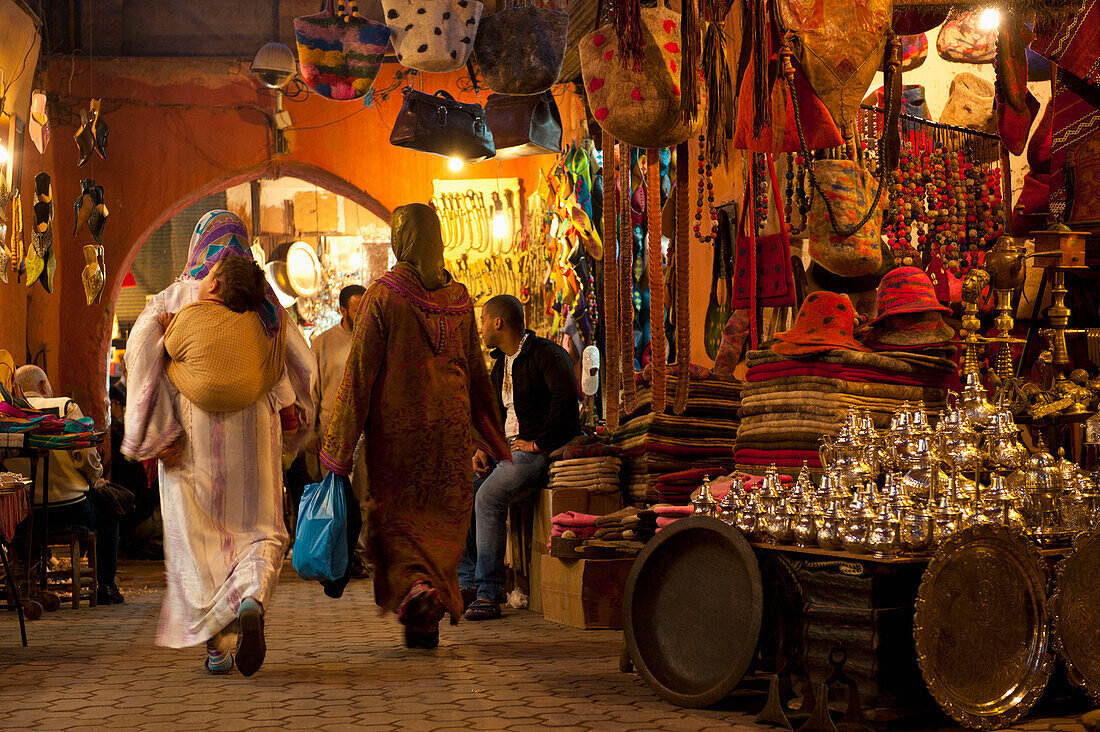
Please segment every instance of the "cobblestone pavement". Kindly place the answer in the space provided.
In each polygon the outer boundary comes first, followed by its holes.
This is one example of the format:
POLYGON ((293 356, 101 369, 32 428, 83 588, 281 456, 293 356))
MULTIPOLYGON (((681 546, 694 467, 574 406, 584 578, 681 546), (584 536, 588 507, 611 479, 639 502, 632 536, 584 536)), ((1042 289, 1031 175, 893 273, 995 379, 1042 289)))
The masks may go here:
MULTIPOLYGON (((401 629, 392 617, 381 618, 371 600, 369 582, 354 582, 339 602, 325 597, 317 584, 300 581, 288 564, 267 618, 268 661, 254 677, 207 675, 201 668, 202 648, 178 651, 154 647, 153 640, 163 583, 160 562, 123 562, 119 581, 127 600, 125 605, 75 610, 64 608, 28 625, 30 648, 20 648, 15 613, 0 613, 0 729, 220 730, 285 729, 334 730, 539 729, 660 730, 759 729, 750 721, 762 703, 759 698, 727 701, 723 709, 685 710, 664 703, 635 675, 618 672, 621 632, 583 631, 552 624, 533 612, 510 610, 502 621, 444 626, 439 649, 413 652, 403 648, 401 629)), ((1020 729, 1080 732, 1082 728, 1069 718, 1032 718, 1020 729)))

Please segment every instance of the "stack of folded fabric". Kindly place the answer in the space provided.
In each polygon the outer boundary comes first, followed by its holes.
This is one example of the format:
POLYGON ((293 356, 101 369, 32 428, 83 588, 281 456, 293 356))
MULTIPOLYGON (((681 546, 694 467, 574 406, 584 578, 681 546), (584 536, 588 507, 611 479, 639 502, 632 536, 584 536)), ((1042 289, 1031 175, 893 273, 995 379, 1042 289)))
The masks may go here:
POLYGON ((549 481, 548 485, 549 489, 566 488, 583 488, 592 493, 616 493, 621 490, 620 481, 621 459, 612 455, 590 457, 580 457, 557 460, 549 464, 549 481))
POLYGON ((723 469, 697 468, 660 475, 655 485, 659 502, 663 504, 684 505, 688 503, 691 496, 701 485, 705 478, 716 478, 727 472, 723 469))
POLYGON ((895 409, 906 402, 923 402, 929 410, 944 408, 947 387, 957 383, 955 367, 942 344, 920 352, 874 352, 854 339, 853 330, 858 318, 846 295, 818 291, 807 297, 791 329, 777 335, 771 348, 748 353, 748 370, 742 398, 736 457, 738 467, 746 470, 773 464, 782 467, 800 467, 805 460, 813 468, 821 468, 818 449, 822 437, 837 433, 848 410, 853 408, 869 412, 878 427, 885 427, 895 409))
POLYGON ((657 516, 652 510, 644 510, 633 507, 629 507, 595 520, 597 528, 592 538, 597 540, 610 541, 623 540, 643 542, 651 538, 656 529, 656 522, 657 516))
POLYGON ((657 504, 651 509, 656 516, 656 532, 659 532, 673 523, 678 520, 692 515, 694 509, 690 506, 680 506, 664 504, 657 504))
POLYGON ((596 532, 597 528, 596 522, 600 517, 595 515, 585 514, 573 511, 568 511, 552 517, 551 539, 558 537, 570 539, 585 539, 592 538, 596 532))
MULTIPOLYGON (((732 467, 734 442, 736 437, 742 384, 738 381, 693 370, 687 405, 682 416, 669 413, 655 414, 651 412, 651 391, 645 372, 638 375, 637 404, 631 415, 625 416, 612 436, 612 443, 621 450, 623 461, 622 482, 627 500, 641 504, 659 501, 656 483, 661 475, 693 468, 708 468, 711 475, 723 474, 732 467)), ((675 392, 678 375, 672 374, 667 380, 667 392, 671 410, 671 399, 675 392)))

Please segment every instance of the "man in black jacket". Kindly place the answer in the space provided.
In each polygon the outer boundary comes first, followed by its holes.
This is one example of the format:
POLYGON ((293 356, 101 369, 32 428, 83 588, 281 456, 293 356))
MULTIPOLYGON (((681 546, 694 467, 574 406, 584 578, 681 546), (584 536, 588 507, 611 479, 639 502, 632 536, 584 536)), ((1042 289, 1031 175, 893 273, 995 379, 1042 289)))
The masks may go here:
POLYGON ((498 295, 483 306, 481 321, 482 337, 494 360, 491 377, 505 421, 505 434, 512 448, 512 462, 495 463, 479 448, 473 458, 475 499, 467 546, 459 568, 459 578, 464 597, 470 604, 464 616, 469 620, 499 619, 505 574, 506 516, 509 507, 537 489, 547 463, 547 455, 580 433, 578 390, 572 360, 563 348, 525 329, 522 303, 512 295, 498 295))

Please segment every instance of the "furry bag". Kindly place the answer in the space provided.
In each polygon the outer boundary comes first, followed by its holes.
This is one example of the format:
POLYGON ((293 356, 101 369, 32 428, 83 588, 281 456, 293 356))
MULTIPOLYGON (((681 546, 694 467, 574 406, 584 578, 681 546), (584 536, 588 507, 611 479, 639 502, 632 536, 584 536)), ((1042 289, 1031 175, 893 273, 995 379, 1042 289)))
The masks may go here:
POLYGON ((548 90, 557 82, 565 54, 569 24, 569 13, 530 5, 530 0, 521 0, 522 5, 505 8, 482 19, 474 45, 474 54, 486 85, 494 92, 511 95, 534 95, 548 90))
POLYGON ((426 72, 442 73, 456 71, 465 65, 472 51, 484 4, 476 0, 382 0, 386 22, 393 33, 393 42, 399 63, 407 67, 426 72))
POLYGON ((585 88, 594 117, 601 128, 621 141, 640 148, 661 148, 679 144, 693 135, 696 126, 685 122, 680 107, 680 14, 662 6, 640 10, 645 57, 637 69, 626 66, 620 56, 615 32, 610 24, 599 28, 582 39, 579 45, 581 68, 585 88))
POLYGON ((842 228, 851 227, 860 220, 872 204, 877 184, 873 176, 855 162, 848 160, 821 160, 813 162, 813 172, 823 194, 815 197, 807 218, 810 256, 816 263, 835 274, 847 277, 856 277, 870 274, 878 270, 882 262, 881 227, 886 196, 881 196, 871 215, 861 227, 849 236, 841 236, 833 229, 824 198, 828 198, 837 223, 842 228))
POLYGON ((960 63, 983 64, 993 63, 996 53, 998 32, 997 28, 983 29, 980 24, 981 11, 962 12, 946 22, 941 28, 937 38, 937 51, 944 60, 960 63))

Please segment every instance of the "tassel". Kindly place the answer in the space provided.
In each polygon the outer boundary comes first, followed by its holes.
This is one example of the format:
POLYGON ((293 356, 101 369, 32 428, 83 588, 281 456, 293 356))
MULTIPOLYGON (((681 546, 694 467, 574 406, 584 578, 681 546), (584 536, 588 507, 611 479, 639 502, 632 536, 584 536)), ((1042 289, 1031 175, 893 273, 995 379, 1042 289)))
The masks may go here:
POLYGON ((680 105, 686 122, 694 122, 698 116, 698 105, 700 49, 700 37, 698 25, 698 13, 695 0, 681 0, 681 19, 680 23, 681 41, 680 45, 682 54, 680 73, 680 82, 681 94, 680 105))
POLYGON ((631 68, 636 72, 641 72, 645 59, 645 42, 641 17, 641 9, 640 0, 616 0, 610 9, 609 13, 616 36, 622 63, 625 68, 631 68))
POLYGON ((690 268, 690 199, 689 172, 691 157, 689 144, 685 141, 676 147, 676 229, 675 249, 676 263, 675 308, 677 343, 676 352, 678 367, 678 378, 673 408, 675 414, 682 415, 686 410, 689 393, 690 377, 691 326, 689 312, 690 268))
POLYGON ((765 0, 751 0, 751 24, 753 39, 753 50, 752 54, 754 90, 753 99, 754 110, 753 121, 754 134, 758 136, 771 122, 771 87, 769 83, 768 62, 770 54, 770 49, 765 0))
POLYGON ((620 179, 621 193, 619 274, 620 278, 620 363, 623 392, 623 408, 626 415, 632 414, 637 407, 634 362, 634 357, 633 246, 633 228, 631 224, 630 198, 631 200, 630 173, 633 154, 631 146, 621 142, 620 147, 620 179))
POLYGON ((603 214, 604 272, 603 276, 605 357, 604 375, 605 379, 603 401, 606 421, 609 429, 614 430, 619 425, 620 352, 621 318, 619 292, 617 225, 618 202, 622 197, 622 193, 616 189, 615 139, 605 130, 602 137, 603 147, 603 164, 602 171, 604 198, 603 214))
POLYGON ((646 184, 647 199, 646 203, 648 246, 648 262, 650 305, 650 364, 652 376, 652 411, 657 414, 665 411, 666 384, 665 380, 667 365, 665 319, 665 296, 662 245, 662 218, 660 200, 660 151, 656 149, 647 149, 646 184))
POLYGON ((707 26, 704 38, 701 62, 705 79, 707 98, 706 120, 707 160, 715 167, 722 165, 728 156, 728 141, 733 138, 734 108, 734 99, 727 55, 725 45, 725 35, 721 25, 712 21, 707 26))

